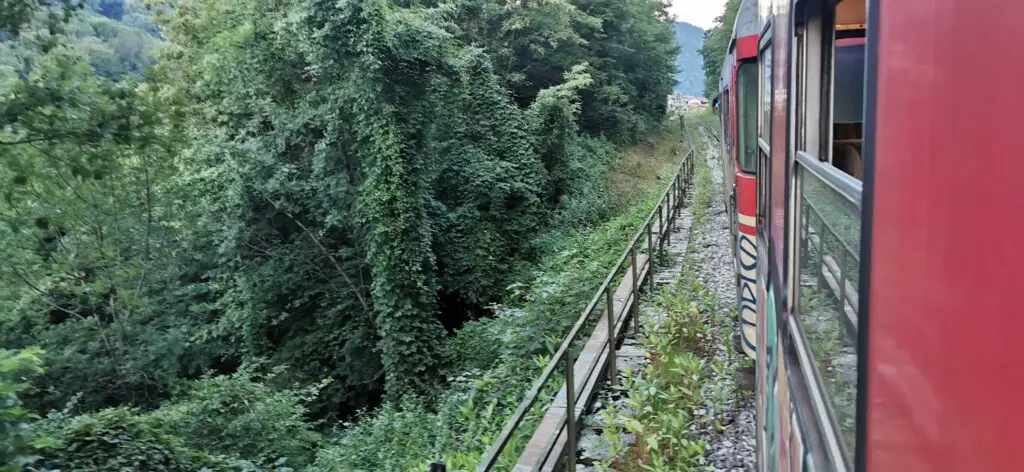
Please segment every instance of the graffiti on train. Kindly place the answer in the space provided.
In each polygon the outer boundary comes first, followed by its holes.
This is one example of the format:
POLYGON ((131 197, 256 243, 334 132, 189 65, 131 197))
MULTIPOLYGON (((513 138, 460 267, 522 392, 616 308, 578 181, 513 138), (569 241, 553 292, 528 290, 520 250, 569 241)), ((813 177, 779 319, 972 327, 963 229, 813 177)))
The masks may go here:
POLYGON ((740 233, 738 240, 738 257, 740 269, 739 292, 740 296, 739 305, 739 314, 741 323, 742 343, 745 354, 751 358, 755 358, 756 354, 757 305, 756 288, 757 250, 754 236, 740 233))

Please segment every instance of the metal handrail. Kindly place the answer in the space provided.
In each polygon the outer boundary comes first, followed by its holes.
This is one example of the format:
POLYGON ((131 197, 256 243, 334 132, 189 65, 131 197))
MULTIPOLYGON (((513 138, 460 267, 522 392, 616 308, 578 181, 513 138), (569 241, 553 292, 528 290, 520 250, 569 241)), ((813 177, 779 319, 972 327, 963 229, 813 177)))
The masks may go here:
MULTIPOLYGON (((632 259, 634 271, 634 294, 639 292, 636 277, 636 245, 650 228, 656 215, 659 220, 658 243, 660 247, 676 214, 672 211, 679 208, 683 188, 682 184, 685 177, 692 174, 694 149, 691 136, 691 145, 678 166, 671 181, 639 229, 630 240, 629 244, 564 339, 552 358, 501 432, 476 470, 480 472, 487 472, 496 464, 510 439, 540 396, 541 391, 553 375, 560 362, 564 360, 566 367, 567 393, 567 417, 558 430, 575 414, 575 393, 572 388, 574 369, 571 348, 582 328, 590 318, 602 297, 607 297, 607 312, 609 326, 608 345, 615 343, 611 287, 628 258, 632 259), (662 217, 663 211, 668 215, 662 217)), ((653 266, 654 240, 649 238, 647 264, 653 266)), ((615 368, 614 359, 614 345, 609 347, 609 357, 612 361, 609 371, 615 368)), ((631 308, 636 321, 637 296, 633 296, 631 308)), ((575 451, 573 446, 568 453, 575 460, 575 451)), ((653 286, 653 275, 650 269, 648 275, 653 286)), ((616 374, 609 372, 612 382, 616 374)), ((570 419, 574 427, 576 419, 570 419)))

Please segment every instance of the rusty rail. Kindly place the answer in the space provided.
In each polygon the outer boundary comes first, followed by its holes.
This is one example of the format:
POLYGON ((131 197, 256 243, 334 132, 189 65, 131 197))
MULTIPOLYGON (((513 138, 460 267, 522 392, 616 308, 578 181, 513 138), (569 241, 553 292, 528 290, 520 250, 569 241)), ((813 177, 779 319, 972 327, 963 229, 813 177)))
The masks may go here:
MULTIPOLYGON (((546 457, 550 455, 562 430, 566 430, 565 470, 575 471, 577 419, 575 414, 576 404, 580 399, 575 386, 575 365, 571 347, 604 298, 608 334, 596 363, 585 372, 580 386, 585 386, 596 380, 593 375, 604 375, 614 384, 616 377, 615 350, 618 336, 615 317, 614 285, 620 274, 625 277, 628 270, 631 277, 631 294, 622 311, 624 317, 631 312, 635 330, 639 328, 638 297, 642 281, 637 278, 645 270, 651 287, 653 287, 653 257, 656 246, 660 251, 685 197, 686 185, 693 174, 694 156, 693 141, 681 116, 680 125, 690 142, 690 148, 684 155, 672 179, 639 230, 632 237, 628 246, 611 270, 558 348, 552 358, 494 442, 475 471, 488 472, 496 465, 510 440, 532 407, 536 404, 544 388, 553 377, 560 364, 565 366, 566 416, 560 420, 556 434, 545 443, 546 457), (638 258, 639 246, 646 242, 646 257, 638 258)), ((583 398, 584 405, 589 399, 583 398)))

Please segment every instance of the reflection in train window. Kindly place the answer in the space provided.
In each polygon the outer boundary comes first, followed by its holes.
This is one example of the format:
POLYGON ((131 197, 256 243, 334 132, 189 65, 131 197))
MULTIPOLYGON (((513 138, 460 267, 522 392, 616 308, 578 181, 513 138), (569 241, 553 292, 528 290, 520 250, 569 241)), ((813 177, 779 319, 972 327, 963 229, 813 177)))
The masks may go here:
MULTIPOLYGON (((822 385, 828 394, 836 422, 847 441, 847 446, 852 452, 855 442, 855 405, 856 393, 859 272, 861 209, 826 181, 830 167, 821 162, 817 171, 799 163, 796 167, 798 192, 802 197, 800 202, 799 247, 799 320, 816 365, 822 385)), ((833 175, 851 179, 832 170, 833 175)))
POLYGON ((738 166, 745 172, 752 173, 756 171, 757 147, 757 134, 756 130, 757 110, 757 66, 752 63, 744 63, 739 66, 737 74, 737 104, 739 108, 738 136, 739 152, 738 166))

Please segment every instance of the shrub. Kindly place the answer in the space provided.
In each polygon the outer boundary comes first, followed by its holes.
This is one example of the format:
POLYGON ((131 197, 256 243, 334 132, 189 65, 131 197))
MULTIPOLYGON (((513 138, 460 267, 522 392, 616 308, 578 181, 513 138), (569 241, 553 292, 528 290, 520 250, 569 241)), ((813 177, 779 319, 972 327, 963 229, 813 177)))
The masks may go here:
POLYGON ((305 420, 306 410, 304 404, 316 397, 321 385, 303 388, 274 388, 274 380, 284 367, 280 367, 265 375, 256 374, 253 366, 247 366, 232 375, 205 378, 189 383, 176 400, 149 414, 147 420, 167 433, 179 437, 190 447, 230 456, 244 457, 264 466, 281 465, 285 459, 289 465, 304 465, 311 459, 313 447, 321 438, 313 429, 313 424, 305 420))
POLYGON ((32 461, 29 422, 37 417, 23 407, 18 395, 29 388, 28 377, 42 372, 38 350, 29 349, 18 351, 0 349, 0 472, 19 472, 22 467, 32 461))
POLYGON ((40 464, 43 470, 104 471, 139 470, 154 472, 194 472, 216 463, 215 459, 189 451, 175 438, 162 432, 146 421, 136 410, 125 408, 111 408, 91 414, 73 417, 58 413, 39 424, 35 431, 38 437, 45 438, 48 444, 40 450, 42 457, 40 464))

